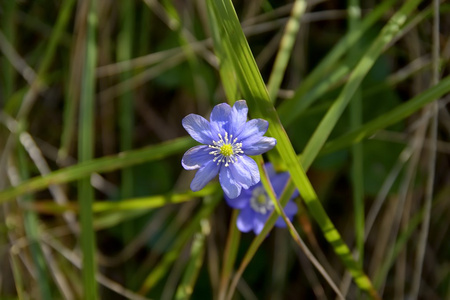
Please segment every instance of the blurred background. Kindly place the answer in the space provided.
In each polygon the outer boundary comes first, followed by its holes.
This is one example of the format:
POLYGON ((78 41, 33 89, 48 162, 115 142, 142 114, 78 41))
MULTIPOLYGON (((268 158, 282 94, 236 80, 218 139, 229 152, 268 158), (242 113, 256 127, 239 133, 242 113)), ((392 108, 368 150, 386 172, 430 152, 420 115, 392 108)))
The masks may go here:
MULTIPOLYGON (((181 127, 181 118, 195 112, 207 118, 214 104, 238 99, 227 99, 219 72, 220 63, 215 54, 206 1, 136 0, 132 1, 13 0, 0 2, 0 299, 91 299, 86 290, 98 290, 101 299, 221 299, 219 295, 228 289, 224 285, 223 260, 231 255, 228 241, 236 214, 222 200, 222 191, 215 181, 196 194, 188 190, 195 172, 183 170, 180 163, 183 153, 196 144, 181 127), (85 260, 88 270, 81 271, 82 253, 92 250, 85 260), (87 287, 84 274, 92 274, 92 287, 87 287), (80 236, 80 227, 93 230, 80 236)), ((351 249, 355 247, 355 222, 365 221, 365 227, 356 230, 366 236, 362 266, 375 285, 381 297, 387 299, 450 299, 450 241, 449 237, 450 197, 450 132, 449 95, 436 102, 436 128, 432 130, 433 111, 425 106, 395 124, 385 127, 361 142, 356 150, 349 144, 316 159, 307 173, 324 208, 351 249), (359 151, 359 173, 354 172, 354 151, 359 151), (364 204, 355 208, 355 196, 364 204)), ((233 1, 239 19, 264 81, 269 82, 286 25, 296 5, 303 5, 291 50, 274 103, 296 152, 300 153, 349 78, 349 73, 389 20, 407 1, 282 1, 233 1), (321 73, 312 93, 297 94, 305 79, 350 31, 361 29, 361 24, 374 10, 383 8, 383 12, 335 65, 321 73), (299 97, 311 102, 291 115, 288 103, 299 97)), ((330 141, 390 111, 427 90, 448 75, 450 51, 450 3, 446 1, 419 1, 399 33, 391 39, 358 88, 360 112, 355 122, 350 109, 345 110, 331 133, 330 141), (432 34, 436 28, 433 7, 437 2, 440 15, 436 47, 432 34), (437 82, 433 70, 435 61, 439 65, 437 82)), ((260 246, 238 283, 232 299, 329 299, 337 296, 292 240, 287 230, 275 228, 260 246)), ((363 297, 302 203, 298 197, 299 212, 293 223, 310 249, 350 300, 363 297)), ((236 270, 254 238, 253 232, 240 235, 236 248, 236 270)))

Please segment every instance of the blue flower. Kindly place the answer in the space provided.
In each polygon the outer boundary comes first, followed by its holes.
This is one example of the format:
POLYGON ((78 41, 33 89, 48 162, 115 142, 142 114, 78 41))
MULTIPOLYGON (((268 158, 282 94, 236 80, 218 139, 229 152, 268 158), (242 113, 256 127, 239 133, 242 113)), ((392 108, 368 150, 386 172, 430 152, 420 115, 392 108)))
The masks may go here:
MULTIPOLYGON (((237 219, 237 226, 240 231, 247 232, 253 230, 255 234, 259 234, 262 230, 271 213, 274 209, 274 204, 268 196, 264 188, 261 183, 260 183, 246 190, 243 190, 240 196, 234 199, 231 199, 225 195, 225 198, 228 204, 233 208, 241 210, 237 219)), ((276 174, 271 164, 266 164, 266 169, 272 186, 277 197, 280 197, 286 185, 290 175, 287 172, 276 174)), ((299 195, 298 191, 296 190, 284 208, 284 211, 287 217, 292 221, 293 217, 297 212, 297 207, 293 200, 293 199, 299 195)), ((281 227, 286 227, 286 224, 280 215, 274 226, 281 227)))
POLYGON ((190 186, 193 192, 200 190, 218 174, 220 183, 227 197, 232 199, 239 196, 242 188, 247 189, 261 181, 257 163, 246 155, 259 155, 272 149, 276 144, 276 139, 263 136, 266 132, 269 124, 266 120, 258 119, 253 119, 247 122, 248 107, 245 100, 239 100, 231 107, 225 103, 218 104, 213 109, 210 116, 210 122, 197 114, 190 114, 182 120, 182 124, 191 137, 204 145, 196 146, 188 150, 182 158, 182 166, 187 170, 198 170, 190 186))

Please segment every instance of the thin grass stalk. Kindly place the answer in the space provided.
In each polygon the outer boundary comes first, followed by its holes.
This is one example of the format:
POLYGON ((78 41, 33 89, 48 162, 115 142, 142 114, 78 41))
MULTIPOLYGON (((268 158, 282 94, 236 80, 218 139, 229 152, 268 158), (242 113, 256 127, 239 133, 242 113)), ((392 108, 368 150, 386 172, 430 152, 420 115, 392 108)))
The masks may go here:
MULTIPOLYGON (((436 164, 436 155, 438 124, 438 99, 427 107, 427 110, 431 113, 429 133, 430 135, 428 164, 427 169, 428 173, 426 182, 424 210, 424 217, 422 223, 422 228, 419 234, 419 240, 414 269, 413 281, 411 293, 411 299, 417 299, 419 296, 420 285, 422 277, 422 272, 424 259, 427 243, 429 231, 431 214, 431 209, 434 191, 436 164)), ((440 2, 439 0, 433 0, 433 37, 432 60, 432 79, 431 86, 439 84, 439 66, 440 56, 439 52, 440 44, 439 24, 440 2)))
MULTIPOLYGON (((236 271, 230 284, 230 286, 227 292, 228 298, 232 296, 243 273, 245 269, 248 265, 258 249, 270 231, 274 226, 279 216, 274 210, 268 219, 265 224, 265 225, 260 234, 255 237, 246 252, 243 258, 239 267, 236 271)), ((295 190, 295 185, 287 185, 279 199, 280 205, 284 207, 288 202, 295 190)))
MULTIPOLYGON (((354 222, 356 247, 358 251, 358 260, 362 267, 363 266, 362 262, 364 261, 364 231, 365 226, 364 197, 364 180, 363 157, 363 145, 359 143, 353 145, 351 151, 352 155, 351 174, 353 198, 354 212, 354 222)), ((362 122, 362 108, 361 89, 358 87, 350 102, 350 124, 351 128, 357 128, 361 126, 362 122)), ((361 10, 359 0, 347 0, 348 9, 348 28, 350 32, 358 29, 361 21, 361 10)), ((355 46, 351 49, 347 58, 350 64, 354 57, 358 55, 359 47, 359 43, 355 43, 355 46)))
POLYGON ((241 233, 236 226, 237 218, 239 214, 239 210, 234 209, 232 215, 228 231, 228 235, 223 257, 222 268, 220 278, 220 282, 218 296, 218 300, 224 300, 226 296, 229 280, 232 273, 238 250, 240 242, 241 233))
POLYGON ((10 250, 10 261, 11 269, 13 274, 15 287, 16 287, 17 295, 18 299, 21 300, 29 299, 29 298, 26 294, 23 280, 20 268, 20 262, 18 258, 19 254, 19 250, 17 246, 13 245, 10 250))
MULTIPOLYGON (((314 256, 312 252, 308 248, 285 213, 282 206, 278 200, 272 187, 268 176, 264 166, 264 162, 261 156, 258 156, 257 162, 260 169, 261 181, 264 187, 267 194, 273 203, 275 208, 276 214, 282 217, 286 224, 289 232, 291 236, 295 242, 300 248, 308 259, 327 282, 336 294, 339 299, 345 299, 337 286, 333 281, 330 276, 323 267, 314 256)), ((228 299, 231 300, 231 292, 228 299)))
POLYGON ((284 33, 282 37, 277 55, 275 59, 274 65, 271 73, 269 79, 267 87, 269 96, 273 103, 275 103, 277 95, 281 85, 282 80, 284 76, 285 72, 293 47, 300 28, 301 18, 305 12, 307 4, 305 0, 296 0, 292 8, 291 15, 286 25, 284 33))
POLYGON ((203 232, 198 232, 194 237, 191 248, 191 254, 187 266, 180 283, 175 294, 175 299, 189 299, 192 295, 201 267, 202 267, 205 253, 205 239, 208 234, 209 230, 209 225, 207 220, 204 218, 201 222, 201 231, 203 232))
POLYGON ((232 61, 238 80, 239 86, 244 96, 247 100, 254 116, 261 117, 269 121, 268 135, 276 138, 278 142, 276 149, 286 164, 293 180, 301 192, 304 200, 310 211, 311 215, 315 218, 326 238, 342 261, 351 272, 359 288, 370 293, 373 297, 377 297, 369 279, 364 273, 353 259, 348 248, 326 213, 296 156, 295 152, 281 124, 277 114, 268 96, 264 83, 257 67, 239 23, 231 1, 224 0, 217 2, 208 1, 208 4, 213 6, 216 16, 216 20, 221 20, 220 29, 222 41, 226 48, 227 55, 232 61))
MULTIPOLYGON (((94 155, 94 146, 95 142, 94 135, 95 90, 95 71, 97 58, 96 41, 97 17, 97 0, 87 0, 89 5, 86 22, 87 26, 86 35, 86 42, 84 56, 83 76, 81 90, 79 121, 79 159, 80 163, 88 161, 92 159, 94 155)), ((93 300, 98 299, 97 281, 95 277, 97 270, 95 255, 96 250, 95 233, 93 226, 93 220, 92 205, 94 198, 94 193, 93 188, 90 183, 90 178, 84 178, 79 181, 78 188, 78 195, 80 203, 81 245, 83 256, 82 274, 83 278, 84 298, 93 300)))
MULTIPOLYGON (((145 197, 122 199, 122 201, 101 201, 99 200, 94 202, 92 208, 94 213, 110 213, 131 210, 148 210, 164 206, 168 204, 173 204, 185 202, 195 199, 197 197, 204 197, 213 193, 215 193, 220 189, 218 184, 210 184, 201 190, 196 192, 188 191, 181 193, 169 193, 161 195, 154 195, 145 197)), ((80 208, 77 202, 72 202, 62 205, 56 204, 52 201, 38 201, 40 202, 24 206, 25 208, 42 213, 51 214, 61 214, 68 211, 78 212, 80 208)))

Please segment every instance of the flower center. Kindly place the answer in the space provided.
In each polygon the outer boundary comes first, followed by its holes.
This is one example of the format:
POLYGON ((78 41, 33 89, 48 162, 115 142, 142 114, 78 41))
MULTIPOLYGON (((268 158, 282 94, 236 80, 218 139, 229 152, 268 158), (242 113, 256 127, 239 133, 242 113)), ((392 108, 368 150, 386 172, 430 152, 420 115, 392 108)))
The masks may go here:
POLYGON ((232 155, 233 155, 233 149, 232 145, 228 144, 226 144, 220 147, 220 153, 225 156, 228 157, 232 155))
POLYGON ((253 189, 251 198, 250 199, 250 205, 254 211, 259 212, 257 213, 265 214, 272 211, 274 209, 274 205, 270 199, 267 195, 263 186, 260 186, 253 189))
POLYGON ((218 141, 212 141, 212 145, 207 145, 215 150, 208 152, 216 157, 212 160, 218 165, 223 162, 225 163, 225 167, 228 167, 230 163, 236 163, 240 155, 244 153, 241 148, 242 148, 242 143, 237 143, 237 138, 233 139, 233 135, 229 135, 226 131, 224 138, 219 132, 218 137, 219 137, 218 141))

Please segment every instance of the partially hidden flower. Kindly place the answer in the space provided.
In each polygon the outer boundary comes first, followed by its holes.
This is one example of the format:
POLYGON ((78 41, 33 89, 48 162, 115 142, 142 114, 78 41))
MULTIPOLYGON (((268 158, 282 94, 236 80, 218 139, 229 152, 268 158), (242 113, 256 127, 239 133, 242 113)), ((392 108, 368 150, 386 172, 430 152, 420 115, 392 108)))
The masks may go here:
POLYGON ((263 136, 268 128, 268 121, 261 119, 253 119, 247 122, 248 107, 245 100, 239 100, 231 107, 225 103, 218 104, 212 110, 209 122, 198 114, 190 114, 182 120, 182 124, 191 137, 204 145, 196 146, 188 150, 182 158, 182 166, 188 170, 198 169, 190 186, 193 192, 200 190, 218 174, 220 183, 226 196, 231 199, 238 197, 243 189, 248 189, 260 181, 260 176, 256 162, 247 155, 259 155, 272 149, 276 144, 276 139, 263 136))
MULTIPOLYGON (((231 199, 225 195, 225 198, 228 204, 232 207, 240 210, 237 220, 237 227, 242 232, 248 232, 253 230, 255 234, 259 234, 262 230, 271 213, 274 209, 274 205, 263 187, 262 183, 260 183, 244 191, 235 199, 231 199)), ((286 185, 289 178, 289 173, 286 172, 277 174, 271 164, 265 164, 266 169, 272 186, 275 193, 278 198, 280 197, 286 185)), ((292 199, 300 195, 296 189, 291 198, 285 206, 284 211, 287 217, 292 221, 293 217, 297 212, 297 206, 292 199)), ((281 216, 276 221, 275 226, 280 227, 286 227, 286 223, 281 216)))

